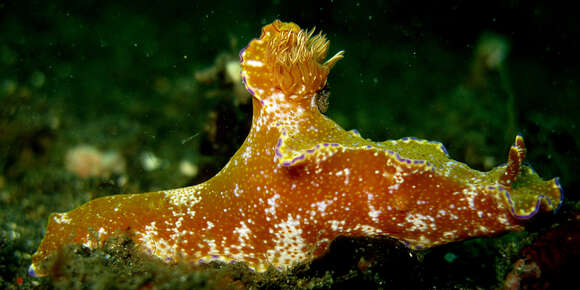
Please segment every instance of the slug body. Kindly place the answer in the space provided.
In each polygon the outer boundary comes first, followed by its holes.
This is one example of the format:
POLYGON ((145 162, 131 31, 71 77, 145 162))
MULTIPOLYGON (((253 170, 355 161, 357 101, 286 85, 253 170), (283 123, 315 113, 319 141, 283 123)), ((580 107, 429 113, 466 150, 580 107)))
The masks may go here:
POLYGON ((71 211, 50 216, 46 233, 33 259, 31 273, 41 275, 46 273, 44 260, 67 243, 83 244, 94 249, 114 233, 128 232, 141 249, 164 259, 197 262, 213 260, 244 262, 257 271, 263 271, 272 266, 282 269, 321 256, 336 236, 386 236, 399 239, 414 249, 427 248, 472 237, 486 236, 521 229, 524 221, 540 211, 558 208, 562 201, 561 188, 556 178, 545 182, 530 168, 522 164, 526 152, 522 137, 518 135, 509 153, 507 164, 486 172, 480 172, 450 158, 441 143, 412 138, 375 142, 364 139, 355 130, 347 131, 319 112, 316 94, 325 88, 328 72, 342 56, 342 51, 324 62, 329 44, 324 35, 301 30, 296 24, 276 21, 263 28, 261 37, 251 41, 248 47, 241 52, 242 78, 253 99, 253 118, 251 131, 242 146, 218 174, 204 183, 194 186, 152 193, 108 196, 91 201, 71 211))

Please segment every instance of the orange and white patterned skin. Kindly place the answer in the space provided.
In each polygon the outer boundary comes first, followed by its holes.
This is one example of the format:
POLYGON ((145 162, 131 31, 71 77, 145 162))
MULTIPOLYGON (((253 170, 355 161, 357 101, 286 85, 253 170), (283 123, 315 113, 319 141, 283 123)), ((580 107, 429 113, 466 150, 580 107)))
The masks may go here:
POLYGON ((43 275, 47 270, 44 262, 54 252, 69 243, 83 244, 93 249, 115 233, 128 232, 140 248, 167 261, 241 261, 257 271, 263 271, 272 266, 283 270, 299 262, 308 261, 323 254, 332 240, 339 236, 386 236, 399 239, 413 249, 426 248, 472 237, 485 236, 521 229, 523 220, 532 216, 540 210, 553 210, 562 203, 561 188, 556 178, 545 182, 528 167, 522 165, 525 149, 522 136, 517 136, 508 158, 508 164, 487 172, 480 172, 450 158, 440 143, 412 138, 375 142, 364 139, 355 131, 346 131, 319 111, 316 100, 317 93, 325 87, 328 73, 334 64, 342 58, 342 51, 323 63, 329 45, 324 35, 301 30, 296 24, 276 21, 264 27, 260 38, 252 40, 247 48, 241 52, 242 77, 253 98, 253 119, 251 131, 242 146, 218 174, 206 182, 195 186, 143 194, 117 195, 96 199, 68 212, 50 215, 46 234, 33 258, 30 274, 43 275))

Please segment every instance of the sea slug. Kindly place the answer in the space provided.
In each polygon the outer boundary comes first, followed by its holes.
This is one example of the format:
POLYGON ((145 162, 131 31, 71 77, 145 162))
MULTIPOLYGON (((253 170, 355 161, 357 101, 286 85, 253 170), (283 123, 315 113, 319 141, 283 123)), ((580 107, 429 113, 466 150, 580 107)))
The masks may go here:
POLYGON ((302 30, 296 24, 276 21, 264 27, 260 38, 252 40, 240 54, 242 69, 242 80, 253 97, 253 118, 251 131, 242 146, 220 172, 205 183, 183 188, 143 194, 115 195, 94 200, 66 213, 52 214, 49 218, 46 234, 32 260, 31 274, 41 275, 46 273, 46 259, 69 242, 94 248, 116 232, 128 232, 140 249, 169 261, 201 262, 210 260, 241 261, 257 271, 263 271, 271 266, 282 269, 320 256, 327 250, 329 243, 339 235, 380 237, 386 236, 398 239, 414 249, 427 248, 472 237, 485 236, 521 229, 524 221, 541 210, 549 211, 558 208, 562 201, 562 190, 557 178, 545 182, 529 167, 522 164, 526 151, 522 137, 518 135, 509 152, 507 164, 486 172, 477 171, 460 162, 451 159, 441 143, 413 138, 376 142, 365 140, 356 130, 346 131, 322 113, 320 94, 324 94, 328 72, 343 56, 342 51, 325 61, 329 44, 324 35, 302 30))

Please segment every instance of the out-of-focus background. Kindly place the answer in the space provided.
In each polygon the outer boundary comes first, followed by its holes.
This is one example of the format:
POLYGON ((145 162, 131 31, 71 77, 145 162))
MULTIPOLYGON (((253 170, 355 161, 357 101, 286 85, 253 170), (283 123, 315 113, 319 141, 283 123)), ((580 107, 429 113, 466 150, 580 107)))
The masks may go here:
MULTIPOLYGON (((573 262, 560 257, 577 255, 548 250, 549 261, 536 261, 537 266, 548 265, 537 277, 535 270, 520 271, 530 276, 509 277, 516 267, 527 267, 516 263, 528 256, 541 256, 538 241, 547 249, 558 249, 558 238, 568 240, 578 231, 578 185, 580 132, 577 125, 580 118, 578 37, 580 26, 570 7, 536 1, 487 1, 478 4, 464 1, 430 4, 416 1, 150 1, 141 4, 128 1, 0 1, 0 288, 31 287, 67 287, 77 285, 115 285, 115 274, 97 275, 78 257, 68 264, 84 269, 82 275, 66 272, 55 278, 32 278, 25 275, 28 264, 43 235, 49 213, 66 211, 97 197, 119 193, 147 192, 199 183, 215 174, 245 139, 251 116, 251 101, 239 79, 238 52, 260 33, 261 27, 277 19, 294 22, 302 27, 322 30, 331 42, 330 55, 344 49, 346 57, 333 68, 328 81, 331 93, 328 115, 346 129, 358 129, 364 137, 381 140, 412 136, 442 142, 454 158, 480 170, 488 170, 506 161, 508 150, 518 132, 523 133, 528 149, 527 160, 544 179, 560 176, 567 201, 560 213, 543 224, 533 224, 529 232, 512 234, 496 239, 482 239, 420 254, 408 268, 421 274, 407 277, 422 287, 499 287, 514 279, 517 283, 554 286, 557 279, 566 279, 566 265, 573 262)), ((236 286, 309 287, 345 286, 354 281, 372 286, 404 285, 406 277, 390 278, 385 261, 375 257, 346 263, 347 275, 335 269, 333 279, 318 273, 297 274, 285 284, 275 277, 259 278, 261 282, 237 282, 236 286)), ((150 278, 122 285, 125 289, 163 285, 154 273, 150 278)), ((201 287, 216 282, 203 275, 187 285, 201 287)), ((342 246, 360 255, 361 245, 348 241, 342 246)), ((190 277, 186 270, 180 277, 190 277)))

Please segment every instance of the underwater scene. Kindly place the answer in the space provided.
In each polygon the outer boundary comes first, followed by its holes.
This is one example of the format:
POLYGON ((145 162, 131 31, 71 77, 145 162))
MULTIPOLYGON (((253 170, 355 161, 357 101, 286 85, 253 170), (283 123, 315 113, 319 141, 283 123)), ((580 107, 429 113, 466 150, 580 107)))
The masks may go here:
POLYGON ((579 193, 580 152, 579 47, 580 24, 570 8, 537 1, 508 1, 425 3, 418 1, 146 1, 0 1, 0 289, 294 289, 363 288, 378 289, 557 289, 574 282, 580 251, 580 198, 579 193))

